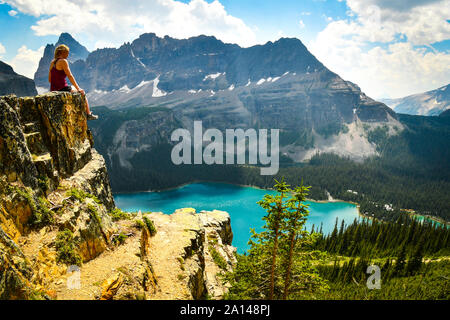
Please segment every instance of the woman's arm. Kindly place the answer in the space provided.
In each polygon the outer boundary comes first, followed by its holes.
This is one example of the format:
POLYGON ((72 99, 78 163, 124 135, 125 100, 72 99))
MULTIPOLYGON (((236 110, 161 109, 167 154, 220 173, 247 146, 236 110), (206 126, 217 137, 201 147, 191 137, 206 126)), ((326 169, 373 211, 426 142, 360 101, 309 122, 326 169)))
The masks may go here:
POLYGON ((50 65, 49 71, 48 78, 49 83, 51 83, 51 70, 53 66, 54 61, 53 59, 50 65))
POLYGON ((84 89, 83 91, 78 85, 70 70, 68 62, 64 59, 62 62, 63 69, 66 75, 69 79, 72 84, 76 89, 78 91, 84 93, 84 89))

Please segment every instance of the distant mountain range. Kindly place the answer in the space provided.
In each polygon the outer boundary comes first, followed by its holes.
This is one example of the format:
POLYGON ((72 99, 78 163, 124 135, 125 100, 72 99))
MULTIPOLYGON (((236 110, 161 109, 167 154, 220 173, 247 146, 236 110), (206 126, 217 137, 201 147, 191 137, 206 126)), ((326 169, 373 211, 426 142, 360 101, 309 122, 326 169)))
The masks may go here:
POLYGON ((37 94, 34 81, 24 76, 17 74, 10 65, 0 61, 0 96, 10 94, 15 94, 18 96, 32 96, 37 94))
MULTIPOLYGON (((82 59, 87 50, 76 58, 72 57, 71 68, 78 82, 88 93, 91 105, 119 109, 141 107, 162 108, 169 113, 172 125, 193 130, 193 120, 202 120, 205 127, 222 129, 231 128, 277 128, 281 130, 281 153, 296 162, 307 159, 319 152, 333 152, 360 161, 366 157, 377 154, 376 145, 367 139, 369 132, 381 126, 387 127, 389 134, 395 134, 404 128, 389 107, 366 96, 357 85, 344 80, 329 70, 309 52, 300 40, 293 38, 282 38, 277 41, 246 48, 233 44, 226 44, 210 36, 201 36, 180 40, 167 37, 161 38, 152 33, 147 33, 130 43, 125 43, 121 47, 95 50, 82 59)), ((139 153, 141 149, 150 150, 158 143, 170 142, 170 127, 158 133, 144 123, 154 123, 153 119, 134 119, 120 122, 115 133, 108 127, 107 132, 112 135, 108 155, 120 154, 121 162, 125 167, 129 158, 139 153), (160 137, 149 142, 149 134, 160 137)), ((53 45, 48 45, 35 76, 37 86, 47 86, 48 64, 53 56, 53 45)), ((71 54, 83 47, 67 34, 62 34, 57 43, 66 43, 71 49, 71 54)), ((103 134, 100 129, 97 133, 101 140, 103 134)), ((160 115, 154 112, 150 117, 160 115)))
POLYGON ((450 108, 450 84, 427 92, 416 94, 401 98, 395 99, 382 99, 380 100, 393 109, 395 112, 413 115, 419 115, 432 116, 437 115, 450 108))

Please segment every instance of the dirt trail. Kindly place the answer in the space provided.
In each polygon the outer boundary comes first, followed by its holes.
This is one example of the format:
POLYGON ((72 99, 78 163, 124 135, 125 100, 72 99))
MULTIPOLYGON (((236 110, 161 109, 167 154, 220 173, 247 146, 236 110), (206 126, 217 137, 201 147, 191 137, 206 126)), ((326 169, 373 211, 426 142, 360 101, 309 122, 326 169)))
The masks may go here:
MULTIPOLYGON (((87 300, 98 299, 102 292, 102 283, 119 272, 127 273, 123 270, 138 270, 143 265, 140 256, 140 247, 141 231, 136 228, 133 221, 121 221, 121 228, 124 232, 133 234, 126 239, 124 244, 109 248, 94 259, 85 263, 80 267, 81 283, 81 289, 69 289, 67 270, 65 266, 59 266, 59 274, 54 274, 53 283, 48 285, 48 291, 53 292, 58 300, 87 300)), ((190 245, 194 234, 187 229, 190 226, 183 226, 170 220, 167 215, 153 214, 149 216, 153 221, 158 231, 155 236, 151 237, 149 243, 149 252, 148 257, 157 280, 157 287, 156 292, 148 292, 147 297, 151 299, 193 299, 188 289, 187 283, 188 279, 188 271, 182 269, 181 257, 185 255, 186 247, 190 245)), ((56 231, 49 233, 32 233, 25 241, 24 250, 29 257, 37 257, 44 243, 51 243, 56 236, 56 231)), ((57 253, 51 250, 53 260, 57 253)))

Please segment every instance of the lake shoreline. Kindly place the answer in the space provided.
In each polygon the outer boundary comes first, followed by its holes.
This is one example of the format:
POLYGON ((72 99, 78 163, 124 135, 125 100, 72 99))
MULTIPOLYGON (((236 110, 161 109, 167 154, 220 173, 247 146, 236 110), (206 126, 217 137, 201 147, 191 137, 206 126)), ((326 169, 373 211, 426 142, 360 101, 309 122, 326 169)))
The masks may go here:
MULTIPOLYGON (((175 187, 171 187, 159 189, 152 189, 145 191, 116 192, 113 192, 113 195, 118 194, 144 193, 162 192, 179 189, 191 184, 202 183, 225 184, 242 187, 251 188, 262 190, 268 190, 273 191, 273 188, 264 188, 257 186, 226 182, 215 181, 193 180, 195 181, 184 183, 175 187)), ((359 216, 363 218, 376 219, 372 216, 364 215, 360 210, 360 204, 356 202, 352 201, 333 198, 326 200, 318 200, 307 198, 306 200, 310 202, 321 203, 327 203, 340 202, 349 203, 355 205, 359 216)), ((427 215, 426 216, 418 214, 414 212, 415 213, 408 212, 407 214, 413 216, 424 217, 436 222, 447 225, 450 225, 450 222, 445 221, 438 217, 431 216, 427 215)), ((408 209, 401 209, 406 211, 408 209)), ((378 219, 376 220, 383 221, 378 219)))
MULTIPOLYGON (((225 184, 242 187, 251 188, 262 190, 268 190, 272 191, 275 189, 269 188, 264 188, 257 186, 226 182, 196 180, 191 182, 185 183, 175 187, 164 188, 156 190, 139 191, 121 192, 113 192, 113 195, 127 194, 138 193, 144 193, 163 192, 180 189, 186 186, 191 184, 204 183, 221 184, 225 184)), ((306 198, 306 200, 310 202, 321 203, 329 203, 340 202, 349 203, 355 205, 359 216, 365 218, 374 218, 367 216, 363 215, 360 211, 360 206, 357 202, 343 200, 334 198, 327 200, 317 200, 306 198)))
MULTIPOLYGON (((149 191, 126 193, 114 193, 116 206, 126 212, 136 212, 140 210, 144 212, 159 212, 169 215, 182 208, 195 208, 198 213, 202 210, 210 211, 215 209, 228 212, 230 215, 232 228, 235 236, 232 244, 240 250, 246 250, 251 234, 250 230, 254 228, 258 232, 263 229, 264 222, 263 217, 267 215, 267 211, 258 204, 267 194, 276 195, 276 190, 250 186, 219 182, 203 182, 191 183, 175 188, 165 189, 170 191, 153 192, 149 191)), ((306 203, 309 207, 309 216, 305 227, 308 231, 314 226, 315 230, 322 225, 324 234, 332 233, 336 220, 345 221, 346 226, 352 224, 355 219, 360 221, 360 216, 356 205, 347 202, 329 198, 333 201, 328 201, 307 199, 306 203)))

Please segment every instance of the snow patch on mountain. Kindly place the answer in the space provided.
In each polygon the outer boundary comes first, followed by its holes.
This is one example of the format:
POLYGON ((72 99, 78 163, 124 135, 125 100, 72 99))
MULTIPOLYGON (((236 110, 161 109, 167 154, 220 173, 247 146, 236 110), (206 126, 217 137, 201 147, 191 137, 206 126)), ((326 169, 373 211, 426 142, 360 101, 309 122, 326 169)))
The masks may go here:
POLYGON ((259 80, 256 85, 260 85, 264 83, 265 81, 266 83, 266 79, 264 78, 263 78, 259 80))
POLYGON ((205 81, 209 79, 214 80, 222 75, 224 75, 227 73, 217 73, 213 74, 210 74, 204 77, 203 81, 205 81))
POLYGON ((137 89, 142 87, 150 83, 152 81, 143 81, 145 80, 141 81, 135 88, 132 89, 137 89))
POLYGON ((131 91, 130 87, 129 89, 127 85, 125 85, 118 90, 126 93, 127 93, 131 91))
POLYGON ((159 79, 159 75, 157 78, 153 80, 153 92, 152 97, 162 97, 167 95, 167 93, 163 91, 158 88, 159 79))
POLYGON ((414 115, 419 115, 430 116, 437 115, 450 108, 450 84, 431 91, 430 91, 396 99, 379 99, 396 112, 414 115))

